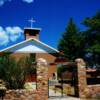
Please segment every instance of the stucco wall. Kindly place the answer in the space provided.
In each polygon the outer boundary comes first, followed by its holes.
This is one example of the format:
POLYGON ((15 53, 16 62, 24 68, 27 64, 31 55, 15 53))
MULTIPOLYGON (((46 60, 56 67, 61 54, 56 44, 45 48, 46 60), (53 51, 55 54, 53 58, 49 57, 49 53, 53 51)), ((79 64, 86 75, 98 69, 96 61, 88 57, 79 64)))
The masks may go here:
MULTIPOLYGON (((37 53, 36 55, 36 59, 41 58, 42 58, 46 59, 49 65, 48 68, 48 78, 53 76, 51 75, 56 72, 57 72, 57 68, 56 64, 51 64, 50 66, 50 63, 54 63, 54 62, 56 58, 56 57, 50 54, 46 53, 37 53)), ((16 58, 16 60, 18 60, 23 57, 29 56, 31 54, 29 53, 14 53, 10 55, 16 58)))
POLYGON ((37 53, 36 55, 36 59, 41 58, 42 58, 46 59, 49 65, 48 68, 48 78, 51 78, 53 73, 57 72, 57 68, 56 64, 51 64, 49 63, 54 63, 54 62, 56 58, 56 57, 50 54, 46 53, 37 53))
POLYGON ((42 58, 46 59, 48 63, 53 63, 56 58, 56 57, 50 54, 46 53, 37 53, 36 55, 36 59, 41 58, 42 58))

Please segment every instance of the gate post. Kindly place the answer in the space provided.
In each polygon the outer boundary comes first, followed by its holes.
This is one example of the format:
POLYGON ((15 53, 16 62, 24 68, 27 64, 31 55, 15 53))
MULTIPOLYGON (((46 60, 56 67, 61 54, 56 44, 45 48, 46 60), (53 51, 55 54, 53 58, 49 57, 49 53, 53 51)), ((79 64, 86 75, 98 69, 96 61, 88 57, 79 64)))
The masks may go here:
POLYGON ((40 91, 41 95, 42 93, 42 97, 41 98, 40 96, 41 100, 48 100, 48 72, 47 61, 45 59, 41 58, 40 57, 37 61, 37 90, 40 91))
POLYGON ((79 58, 75 60, 77 64, 77 68, 78 80, 78 87, 79 91, 77 92, 79 92, 79 96, 80 98, 84 98, 85 97, 85 93, 84 93, 87 86, 86 75, 86 65, 83 59, 79 58))

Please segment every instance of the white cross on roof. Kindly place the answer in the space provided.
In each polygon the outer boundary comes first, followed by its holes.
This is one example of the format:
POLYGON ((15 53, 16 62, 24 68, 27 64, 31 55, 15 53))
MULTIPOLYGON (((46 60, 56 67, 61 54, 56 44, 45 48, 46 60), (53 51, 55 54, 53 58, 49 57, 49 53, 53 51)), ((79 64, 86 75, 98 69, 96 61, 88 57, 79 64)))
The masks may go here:
POLYGON ((33 23, 36 21, 32 18, 29 20, 28 20, 31 24, 31 29, 33 27, 33 23))

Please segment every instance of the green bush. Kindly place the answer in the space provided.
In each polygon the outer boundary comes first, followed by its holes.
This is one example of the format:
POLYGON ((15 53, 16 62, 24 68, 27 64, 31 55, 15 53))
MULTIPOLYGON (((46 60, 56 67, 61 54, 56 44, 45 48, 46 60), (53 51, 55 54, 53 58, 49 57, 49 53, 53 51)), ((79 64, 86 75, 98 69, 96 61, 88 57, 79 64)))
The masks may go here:
POLYGON ((6 82, 8 90, 9 89, 20 89, 24 88, 25 80, 26 77, 29 73, 30 75, 30 71, 32 74, 32 70, 33 70, 34 73, 34 69, 32 69, 32 62, 31 63, 30 57, 24 57, 20 59, 17 61, 16 62, 15 58, 11 57, 8 55, 5 56, 3 56, 1 61, 0 62, 0 79, 4 80, 6 82))

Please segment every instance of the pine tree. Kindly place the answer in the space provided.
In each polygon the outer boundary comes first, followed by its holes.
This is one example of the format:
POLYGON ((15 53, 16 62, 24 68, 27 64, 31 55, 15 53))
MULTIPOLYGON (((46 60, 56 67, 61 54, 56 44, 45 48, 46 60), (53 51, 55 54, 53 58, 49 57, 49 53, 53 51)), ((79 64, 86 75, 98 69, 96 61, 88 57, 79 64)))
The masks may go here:
POLYGON ((65 31, 62 35, 62 37, 59 42, 58 46, 58 50, 63 52, 65 54, 63 56, 71 60, 75 60, 75 58, 83 56, 82 53, 82 51, 83 45, 80 44, 84 42, 81 42, 84 40, 81 33, 79 31, 72 18, 70 18, 68 25, 65 31))
POLYGON ((85 19, 83 22, 83 24, 87 27, 88 27, 86 31, 84 32, 86 36, 86 39, 85 37, 87 47, 85 51, 88 53, 91 53, 92 54, 92 58, 91 56, 92 60, 91 63, 98 64, 100 64, 100 11, 98 11, 94 16, 86 18, 85 19))

